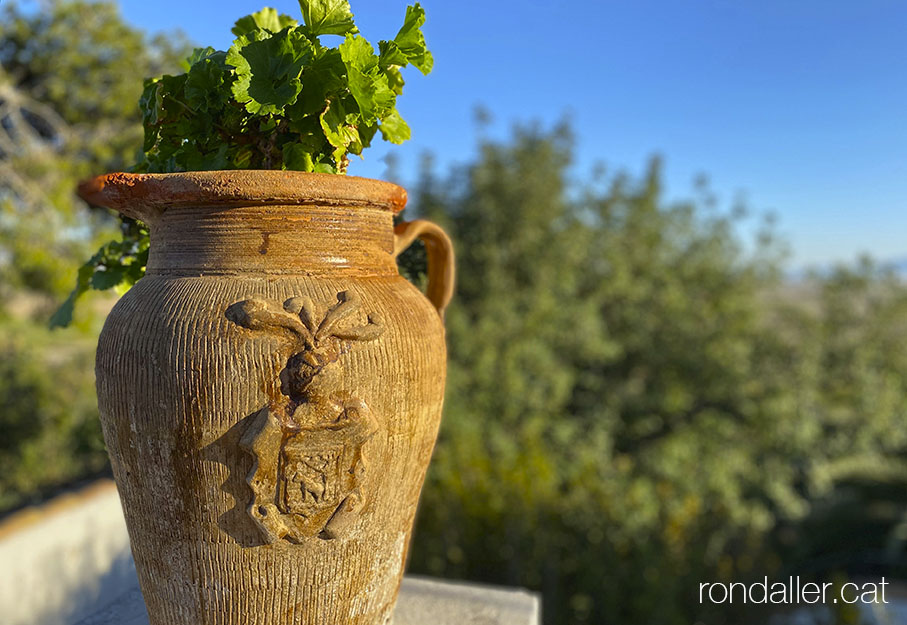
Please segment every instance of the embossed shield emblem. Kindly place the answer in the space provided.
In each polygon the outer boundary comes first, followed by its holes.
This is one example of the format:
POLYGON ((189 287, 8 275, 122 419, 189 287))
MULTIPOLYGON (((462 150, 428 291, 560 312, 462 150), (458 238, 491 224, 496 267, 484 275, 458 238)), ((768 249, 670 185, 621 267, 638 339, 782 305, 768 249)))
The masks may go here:
POLYGON ((311 517, 324 510, 335 508, 340 502, 344 484, 342 462, 345 455, 345 445, 339 445, 320 447, 311 447, 297 440, 301 436, 294 436, 286 444, 283 449, 277 497, 278 505, 284 514, 299 514, 305 517, 311 517))
POLYGON ((366 502, 363 486, 367 455, 382 449, 369 450, 369 442, 380 428, 366 403, 342 389, 337 363, 351 342, 366 342, 378 339, 384 331, 383 319, 376 312, 368 315, 365 325, 345 327, 361 306, 355 293, 342 292, 320 320, 313 302, 306 298, 292 298, 280 306, 261 300, 246 300, 235 304, 227 310, 227 318, 245 329, 268 332, 287 340, 288 359, 280 375, 282 397, 275 399, 254 416, 239 444, 255 458, 254 467, 247 480, 254 497, 247 510, 270 541, 285 539, 295 543, 313 537, 328 539, 337 538, 349 531, 366 502))
POLYGON ((256 457, 256 465, 248 481, 255 497, 249 509, 251 515, 270 537, 298 541, 307 537, 335 538, 342 533, 359 512, 363 499, 360 488, 366 465, 367 442, 377 431, 377 426, 365 403, 354 401, 342 407, 342 412, 316 426, 287 432, 267 407, 259 412, 240 444, 256 457))

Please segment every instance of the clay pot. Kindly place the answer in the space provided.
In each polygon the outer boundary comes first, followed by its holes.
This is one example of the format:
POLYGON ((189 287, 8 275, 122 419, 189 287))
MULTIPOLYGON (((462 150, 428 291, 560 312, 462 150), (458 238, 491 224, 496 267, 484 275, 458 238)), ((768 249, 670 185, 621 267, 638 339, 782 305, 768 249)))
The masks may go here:
POLYGON ((445 377, 445 348, 442 315, 453 288, 453 254, 448 237, 436 226, 422 220, 393 227, 393 215, 406 204, 405 190, 389 183, 341 176, 272 171, 232 171, 145 175, 113 174, 84 183, 79 192, 91 203, 115 209, 150 225, 151 247, 146 276, 114 306, 100 338, 97 357, 97 386, 102 424, 152 625, 368 625, 388 623, 402 576, 417 503, 439 426, 445 377), (428 299, 398 274, 394 257, 418 236, 427 242, 430 279, 428 299))

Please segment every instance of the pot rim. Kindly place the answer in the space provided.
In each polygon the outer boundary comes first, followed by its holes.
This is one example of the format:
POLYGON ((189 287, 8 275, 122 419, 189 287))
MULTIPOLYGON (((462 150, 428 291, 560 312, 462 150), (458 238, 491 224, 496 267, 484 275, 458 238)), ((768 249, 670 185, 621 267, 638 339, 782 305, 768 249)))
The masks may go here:
POLYGON ((118 172, 102 175, 82 182, 78 187, 78 195, 90 204, 116 210, 128 216, 146 221, 150 220, 168 208, 177 207, 220 207, 266 205, 309 205, 354 207, 358 206, 376 208, 397 213, 404 208, 407 198, 406 190, 393 183, 368 178, 324 173, 313 173, 285 170, 220 170, 173 173, 132 173, 118 172))

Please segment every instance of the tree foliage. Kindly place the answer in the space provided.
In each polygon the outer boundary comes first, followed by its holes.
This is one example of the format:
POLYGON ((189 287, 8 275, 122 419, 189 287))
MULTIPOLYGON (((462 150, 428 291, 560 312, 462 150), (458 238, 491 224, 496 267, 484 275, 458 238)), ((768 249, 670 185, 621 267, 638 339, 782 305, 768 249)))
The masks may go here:
POLYGON ((525 586, 543 591, 546 623, 734 623, 753 616, 753 606, 701 606, 696 595, 699 582, 760 579, 793 562, 791 545, 779 540, 778 528, 794 526, 838 484, 836 469, 865 459, 902 466, 907 434, 897 423, 905 411, 907 288, 874 270, 814 277, 809 285, 787 285, 780 270, 783 249, 767 229, 750 245, 739 241, 734 217, 710 208, 707 195, 686 203, 666 203, 657 160, 638 181, 621 174, 595 186, 569 180, 572 139, 564 127, 551 132, 523 128, 508 143, 485 142, 477 161, 446 181, 427 175, 414 194, 422 212, 446 224, 457 243, 460 283, 447 317, 450 367, 444 422, 421 508, 412 559, 415 571, 525 586))
POLYGON ((141 141, 141 118, 136 105, 142 86, 135 81, 136 74, 158 73, 172 66, 184 52, 179 37, 148 39, 142 32, 124 23, 114 3, 83 0, 52 0, 35 11, 14 1, 3 4, 0 33, 0 279, 6 288, 24 288, 57 297, 71 286, 78 262, 105 237, 115 236, 115 222, 105 212, 89 211, 74 193, 79 180, 103 171, 122 170, 135 161, 141 141))
MULTIPOLYGON (((91 360, 103 302, 85 308, 73 329, 51 334, 45 324, 57 300, 71 287, 79 261, 101 242, 117 235, 117 220, 103 211, 91 210, 74 194, 78 181, 97 172, 124 169, 140 155, 142 128, 136 102, 142 90, 134 75, 165 72, 185 53, 177 35, 149 40, 142 32, 124 23, 114 3, 82 0, 50 0, 37 7, 32 3, 3 2, 0 11, 0 370, 0 503, 2 511, 105 467, 106 459, 97 418, 91 360)), ((122 226, 129 232, 139 227, 132 221, 122 226)), ((105 276, 87 276, 99 286, 105 276)))
POLYGON ((38 502, 42 496, 76 480, 96 474, 107 467, 108 462, 101 433, 93 382, 93 362, 94 338, 74 329, 66 330, 64 336, 50 334, 46 329, 27 322, 6 320, 0 326, 0 399, 4 408, 0 419, 0 512, 30 502, 38 502))

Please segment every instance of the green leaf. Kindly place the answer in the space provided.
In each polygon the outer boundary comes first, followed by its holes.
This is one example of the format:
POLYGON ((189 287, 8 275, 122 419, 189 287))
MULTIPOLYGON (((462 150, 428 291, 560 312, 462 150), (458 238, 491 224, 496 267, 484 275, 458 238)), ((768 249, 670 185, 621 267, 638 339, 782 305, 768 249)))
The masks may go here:
POLYGON ((85 263, 79 268, 75 287, 61 306, 52 316, 49 323, 51 328, 68 326, 72 321, 75 302, 90 289, 104 290, 124 285, 130 286, 143 276, 148 256, 148 241, 147 232, 140 223, 139 240, 134 240, 125 235, 123 241, 111 241, 103 246, 85 263))
POLYGON ((284 107, 294 101, 302 89, 300 77, 303 66, 312 59, 314 52, 312 44, 296 29, 289 28, 271 36, 262 35, 261 31, 252 34, 257 40, 251 40, 245 35, 238 38, 227 53, 226 62, 236 68, 236 80, 231 88, 236 101, 244 104, 250 113, 264 114, 281 113, 284 107))
POLYGON ((90 283, 92 288, 98 290, 107 290, 115 287, 123 281, 125 273, 123 267, 112 266, 114 267, 105 267, 97 268, 92 275, 90 283))
POLYGON ((393 66, 385 68, 385 73, 389 87, 397 95, 401 95, 405 83, 400 70, 399 67, 393 66))
POLYGON ((173 121, 186 113, 186 104, 183 100, 185 93, 185 86, 188 79, 187 73, 174 76, 170 75, 163 75, 159 80, 160 88, 156 95, 160 108, 160 115, 159 122, 164 123, 173 121))
POLYGON ((430 73, 433 67, 433 57, 426 44, 421 28, 425 22, 425 11, 418 2, 414 5, 407 7, 404 24, 399 31, 393 41, 406 59, 424 74, 430 73))
POLYGON ((363 149, 369 147, 374 137, 378 130, 378 124, 372 124, 370 125, 361 125, 357 128, 359 136, 359 141, 350 145, 350 152, 360 155, 363 149))
POLYGON ((331 163, 323 162, 319 162, 315 164, 314 171, 316 173, 323 173, 338 174, 338 167, 331 163))
POLYGON ((411 138, 411 131, 408 125, 395 109, 381 120, 379 128, 384 139, 392 143, 400 144, 411 138))
POLYGON ((192 52, 185 60, 181 62, 181 67, 187 72, 192 66, 217 52, 213 47, 208 46, 203 48, 194 48, 192 52))
POLYGON ((159 122, 163 106, 161 90, 162 85, 158 79, 146 80, 144 89, 139 101, 139 106, 143 117, 144 137, 143 151, 148 151, 152 149, 156 143, 159 135, 159 122))
POLYGON ((283 160, 285 169, 309 172, 314 171, 314 165, 312 155, 304 145, 295 142, 286 144, 283 148, 283 160))
POLYGON ((68 327, 72 321, 74 312, 75 302, 87 289, 80 292, 74 289, 67 298, 53 314, 48 322, 51 329, 68 327))
POLYGON ((350 144, 359 141, 359 134, 355 127, 347 123, 347 114, 340 102, 332 101, 320 117, 322 128, 330 144, 334 146, 333 159, 339 168, 350 144))
POLYGON ((353 15, 348 0, 299 0, 307 34, 311 37, 330 34, 341 35, 358 32, 353 20, 353 15))
POLYGON ((75 287, 61 306, 52 316, 49 322, 50 328, 58 328, 67 327, 72 321, 75 302, 90 289, 90 282, 96 266, 102 257, 103 247, 79 268, 75 287))
POLYGON ((339 47, 342 58, 347 70, 350 91, 359 106, 363 123, 368 124, 385 115, 393 108, 396 96, 389 86, 386 77, 380 69, 379 60, 370 44, 363 37, 356 35, 347 35, 346 39, 339 47))
POLYGON ((239 37, 248 34, 257 30, 265 30, 272 33, 276 33, 282 30, 288 26, 294 26, 298 24, 296 20, 288 15, 280 14, 273 8, 267 7, 258 12, 239 19, 231 30, 233 34, 239 37))
POLYGON ((231 164, 233 169, 245 169, 249 168, 252 159, 253 149, 247 146, 237 150, 233 156, 231 164))
POLYGON ((379 63, 382 68, 387 68, 393 66, 406 66, 409 62, 407 56, 401 51, 399 46, 393 41, 387 41, 383 40, 379 42, 379 63))
POLYGON ((318 51, 314 60, 310 65, 304 68, 301 79, 303 87, 300 95, 292 110, 287 112, 291 119, 322 112, 330 96, 338 97, 347 90, 346 71, 340 52, 336 49, 323 48, 318 51))
POLYGON ((225 65, 226 53, 219 52, 194 64, 188 73, 185 89, 185 94, 189 105, 197 105, 192 108, 207 110, 210 107, 216 108, 222 106, 225 101, 226 94, 221 87, 228 78, 228 71, 225 65))
POLYGON ((226 169, 229 165, 229 161, 227 157, 228 146, 224 144, 219 145, 216 149, 203 151, 199 146, 190 144, 184 147, 184 157, 187 171, 213 171, 226 169))

